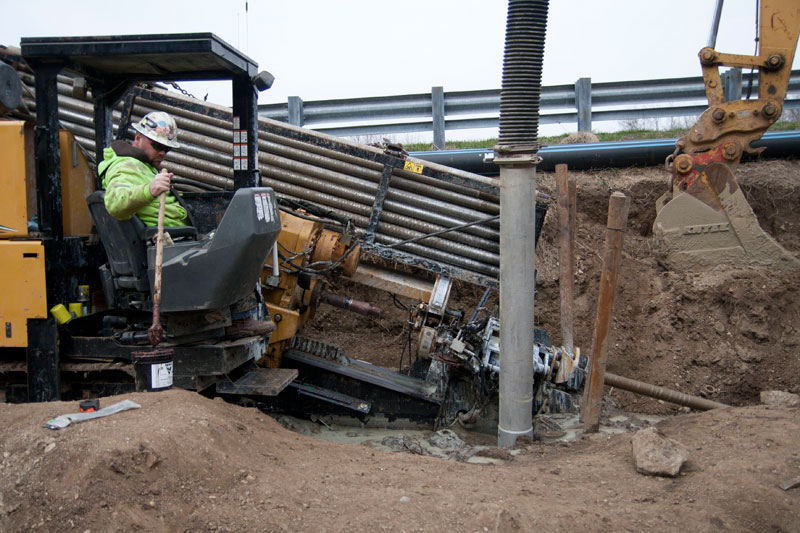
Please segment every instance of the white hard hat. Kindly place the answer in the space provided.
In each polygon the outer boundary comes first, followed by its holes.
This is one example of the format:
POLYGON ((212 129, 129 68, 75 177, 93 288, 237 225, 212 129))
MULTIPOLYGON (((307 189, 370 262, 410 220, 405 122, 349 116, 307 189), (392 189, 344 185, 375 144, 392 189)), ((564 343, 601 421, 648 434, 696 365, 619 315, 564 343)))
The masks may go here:
POLYGON ((144 116, 139 122, 133 125, 134 129, 151 140, 172 148, 179 148, 179 144, 177 141, 177 126, 174 120, 168 113, 159 111, 153 111, 144 116))

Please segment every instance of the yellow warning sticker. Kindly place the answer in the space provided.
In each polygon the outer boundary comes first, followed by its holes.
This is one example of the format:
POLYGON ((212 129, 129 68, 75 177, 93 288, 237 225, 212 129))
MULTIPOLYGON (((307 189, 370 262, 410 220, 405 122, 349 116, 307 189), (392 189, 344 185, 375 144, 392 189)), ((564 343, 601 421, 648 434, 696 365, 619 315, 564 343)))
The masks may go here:
POLYGON ((424 168, 422 164, 409 161, 405 161, 404 166, 404 170, 412 172, 417 174, 421 174, 424 168))

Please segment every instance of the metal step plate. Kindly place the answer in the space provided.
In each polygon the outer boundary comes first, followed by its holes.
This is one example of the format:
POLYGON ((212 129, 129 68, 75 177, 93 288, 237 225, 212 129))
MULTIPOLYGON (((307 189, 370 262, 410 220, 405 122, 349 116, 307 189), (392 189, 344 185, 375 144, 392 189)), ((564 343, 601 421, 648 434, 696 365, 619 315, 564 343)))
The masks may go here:
POLYGON ((216 384, 216 391, 221 394, 233 394, 253 396, 276 396, 282 391, 299 375, 297 369, 273 368, 258 368, 245 374, 235 382, 227 381, 222 381, 216 384))

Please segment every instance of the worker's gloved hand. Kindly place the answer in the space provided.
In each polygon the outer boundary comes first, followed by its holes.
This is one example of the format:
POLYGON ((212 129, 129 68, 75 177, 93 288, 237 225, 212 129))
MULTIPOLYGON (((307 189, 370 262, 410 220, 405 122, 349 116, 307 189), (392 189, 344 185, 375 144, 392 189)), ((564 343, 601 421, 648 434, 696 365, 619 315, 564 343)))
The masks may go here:
POLYGON ((163 170, 155 176, 149 185, 149 189, 151 196, 156 197, 163 193, 168 191, 170 186, 170 180, 173 175, 172 173, 165 170, 163 170))
MULTIPOLYGON (((175 244, 172 238, 168 231, 164 231, 163 236, 163 246, 167 246, 175 244)), ((152 236, 152 240, 153 244, 157 244, 158 235, 157 233, 152 236)))

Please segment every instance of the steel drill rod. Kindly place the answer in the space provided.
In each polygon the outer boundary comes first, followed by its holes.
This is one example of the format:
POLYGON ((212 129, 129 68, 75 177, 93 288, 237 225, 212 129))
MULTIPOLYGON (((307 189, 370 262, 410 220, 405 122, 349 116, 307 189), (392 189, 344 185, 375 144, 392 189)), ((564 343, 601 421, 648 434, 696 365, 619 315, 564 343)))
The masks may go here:
MULTIPOLYGON (((259 161, 300 175, 320 179, 310 181, 321 184, 344 187, 345 194, 359 195, 363 198, 362 203, 372 206, 378 189, 378 184, 324 168, 317 167, 293 160, 269 154, 260 154, 259 161)), ((438 214, 458 218, 457 224, 472 219, 486 217, 485 213, 472 210, 463 206, 441 201, 406 191, 396 191, 390 188, 383 208, 391 210, 393 205, 406 205, 420 208, 425 213, 434 216, 438 214)), ((499 236, 499 232, 494 232, 495 239, 499 236)))
POLYGON ((673 390, 609 373, 605 373, 604 380, 605 385, 679 405, 701 410, 709 410, 729 407, 728 405, 683 393, 673 390))
MULTIPOLYGON (((264 140, 259 140, 260 150, 290 159, 319 167, 326 168, 379 183, 381 178, 381 171, 323 156, 309 151, 264 140)), ((412 180, 398 176, 393 176, 391 181, 392 191, 403 190, 413 193, 421 194, 426 198, 434 198, 480 211, 493 212, 499 212, 499 205, 479 198, 475 198, 439 187, 424 186, 412 180)))
POLYGON ((440 230, 432 233, 426 234, 403 241, 392 247, 411 243, 430 238, 450 232, 459 230, 474 224, 483 223, 493 220, 499 219, 499 215, 494 215, 496 216, 489 217, 472 222, 466 223, 459 226, 456 226, 440 230))
MULTIPOLYGON (((303 142, 260 130, 259 135, 259 144, 261 151, 278 152, 277 145, 294 151, 294 155, 280 154, 295 159, 301 157, 307 158, 311 163, 348 172, 357 173, 363 177, 371 176, 375 183, 379 181, 383 165, 377 162, 303 142), (365 172, 372 171, 372 175, 365 172)), ((433 179, 426 176, 395 169, 393 174, 400 178, 392 184, 402 189, 414 190, 427 195, 464 203, 470 208, 499 212, 499 199, 494 196, 454 184, 433 179)), ((138 98, 139 112, 148 110, 163 110, 191 120, 185 122, 178 118, 179 127, 191 129, 222 139, 230 139, 231 123, 164 104, 138 98)), ((448 167, 447 172, 461 174, 473 180, 483 181, 497 185, 494 179, 465 173, 448 167)), ((290 127, 267 119, 259 119, 260 125, 269 123, 274 127, 290 127)), ((446 168, 425 162, 426 165, 441 169, 446 168)), ((335 141, 344 143, 344 139, 335 141)))
POLYGON ((611 325, 613 304, 615 298, 618 269, 630 202, 628 197, 620 192, 615 192, 610 196, 604 256, 599 291, 593 343, 588 374, 585 387, 581 417, 584 425, 584 432, 590 433, 599 431, 599 422, 602 400, 604 376, 608 351, 608 335, 611 325))
MULTIPOLYGON (((379 226, 378 232, 388 229, 399 236, 384 240, 390 242, 416 237, 464 222, 464 218, 456 218, 442 215, 442 210, 465 217, 463 203, 493 212, 500 209, 496 202, 484 200, 493 196, 488 194, 395 169, 390 195, 397 198, 396 203, 391 199, 385 203, 383 216, 394 224, 379 226), (416 190, 446 199, 443 203, 413 192, 416 190), (408 225, 414 233, 402 230, 402 224, 408 225), (410 195, 401 189, 403 185, 412 190, 410 195), (394 211, 401 211, 398 217, 394 211)), ((193 181, 203 190, 210 187, 231 188, 229 163, 231 156, 230 131, 223 128, 231 123, 211 117, 194 114, 199 119, 177 118, 182 130, 183 148, 169 154, 165 160, 173 166, 177 177, 183 180, 185 185, 191 186, 193 181)), ((475 248, 468 254, 496 264, 491 252, 497 250, 497 230, 485 227, 471 227, 465 232, 450 235, 438 242, 431 238, 421 250, 423 256, 430 257, 424 250, 442 241, 451 252, 462 255, 465 249, 475 248), (470 231, 479 233, 488 240, 475 239, 468 235, 470 231), (455 246, 447 244, 453 239, 455 246)), ((90 102, 71 96, 71 84, 59 83, 59 103, 68 110, 64 116, 72 119, 70 127, 78 126, 85 147, 93 147, 92 135, 93 119, 91 115, 92 106, 90 102)), ((308 149, 326 152, 330 165, 335 167, 342 157, 352 160, 350 172, 359 176, 367 176, 370 181, 380 179, 377 170, 383 166, 379 163, 308 144, 292 141, 301 148, 294 148, 296 156, 308 149)), ((138 97, 133 110, 132 120, 160 106, 176 115, 193 115, 188 111, 138 97)), ((458 265, 464 268, 486 271, 488 266, 467 261, 458 265)), ((375 194, 364 200, 370 210, 375 194)), ((286 157, 286 164, 297 167, 297 163, 286 157)), ((325 157, 321 156, 313 162, 323 165, 325 157)), ((481 217, 486 211, 476 211, 472 216, 481 217)), ((114 117, 118 120, 121 112, 114 110, 114 117)), ((276 136, 284 143, 292 140, 276 136)), ((343 179, 351 185, 349 174, 343 179)), ((320 181, 327 181, 324 171, 320 181)), ((270 141, 259 141, 263 145, 268 145, 270 141)), ((283 144, 273 142, 274 148, 283 144)), ((313 164, 306 169, 313 170, 313 164)))
POLYGON ((558 202, 558 223, 559 278, 560 296, 560 318, 562 345, 570 354, 574 353, 573 322, 574 278, 574 263, 571 226, 569 200, 569 178, 567 165, 559 164, 555 166, 556 174, 558 202))
MULTIPOLYGON (((360 214, 368 217, 371 212, 371 206, 363 202, 356 202, 351 199, 360 195, 356 193, 348 194, 348 189, 314 181, 303 175, 281 170, 274 167, 263 167, 263 175, 281 180, 270 184, 278 193, 282 192, 287 184, 292 184, 302 188, 298 196, 332 207, 336 201, 340 205, 350 204, 350 209, 354 211, 358 205, 360 214), (320 189, 315 191, 314 187, 320 189)), ((479 248, 468 246, 455 242, 457 238, 464 239, 470 237, 459 234, 455 234, 453 239, 431 238, 425 245, 444 249, 457 253, 462 253, 470 257, 492 264, 499 264, 499 255, 479 248)), ((381 222, 378 227, 378 231, 385 230, 387 226, 382 226, 383 221, 391 220, 397 222, 392 228, 396 228, 391 234, 406 239, 418 237, 426 233, 448 228, 441 226, 428 226, 421 231, 412 233, 408 228, 401 229, 400 225, 421 227, 421 223, 411 218, 387 211, 382 212, 381 222)), ((497 246, 493 243, 485 243, 492 247, 497 246)))
MULTIPOLYGON (((210 148, 216 149, 228 154, 232 153, 232 143, 224 141, 230 138, 230 131, 220 126, 224 121, 201 115, 158 103, 139 98, 133 108, 135 119, 155 109, 165 109, 175 114, 182 133, 182 140, 210 148), (216 125, 209 124, 199 120, 184 118, 188 115, 194 115, 207 121, 214 121, 216 125), (214 142, 214 139, 222 139, 222 142, 214 142)), ((473 194, 478 192, 462 188, 460 193, 449 191, 442 187, 442 182, 437 181, 424 185, 436 185, 436 187, 423 187, 407 178, 398 177, 393 183, 393 187, 390 193, 429 210, 440 210, 442 206, 430 205, 429 197, 439 197, 460 207, 475 208, 490 214, 500 212, 497 203, 478 199, 462 194, 465 190, 473 194), (403 186, 425 193, 417 197, 407 197, 397 190, 403 186)), ((71 96, 71 86, 59 84, 60 105, 85 113, 83 123, 89 126, 93 126, 92 107, 90 103, 71 96)), ((364 176, 377 183, 381 173, 373 169, 371 174, 365 174, 357 169, 369 172, 371 169, 351 163, 348 168, 340 167, 343 171, 364 176)), ((294 149, 295 156, 305 153, 316 156, 308 148, 319 148, 306 144, 300 149, 294 149)), ((339 161, 328 157, 314 161, 321 165, 326 164, 335 167, 339 161)), ((458 213, 459 209, 454 206, 450 208, 444 203, 446 209, 452 214, 458 213)), ((114 110, 113 117, 118 120, 121 112, 114 110)), ((365 160, 351 156, 354 160, 363 164, 365 160)), ((267 142, 259 141, 263 148, 268 149, 267 142)), ((220 158, 206 152, 205 157, 220 158)), ((273 147, 280 146, 280 143, 272 143, 273 147)), ((405 173, 419 179, 418 175, 405 173)), ((400 175, 404 171, 395 171, 400 175)))
MULTIPOLYGON (((428 246, 427 247, 416 244, 410 244, 403 247, 405 251, 427 258, 432 259, 473 271, 497 277, 499 271, 497 267, 473 260, 463 254, 458 256, 458 252, 464 252, 465 248, 455 247, 456 253, 451 253, 428 246)), ((359 215, 352 212, 347 208, 361 209, 365 207, 343 199, 328 196, 324 198, 326 207, 330 208, 343 215, 350 217, 357 226, 364 227, 369 223, 369 213, 359 215)), ((414 235, 402 228, 381 221, 377 227, 376 242, 383 244, 393 244, 414 235), (398 234, 399 238, 391 235, 398 234)), ((262 185, 269 186, 286 197, 299 200, 308 199, 308 191, 303 188, 273 179, 266 175, 262 175, 262 185)))
POLYGON ((324 303, 360 314, 377 318, 382 315, 382 309, 374 306, 365 301, 357 300, 347 296, 322 291, 320 298, 320 302, 324 303))

